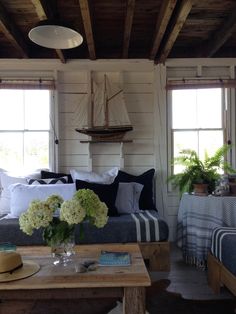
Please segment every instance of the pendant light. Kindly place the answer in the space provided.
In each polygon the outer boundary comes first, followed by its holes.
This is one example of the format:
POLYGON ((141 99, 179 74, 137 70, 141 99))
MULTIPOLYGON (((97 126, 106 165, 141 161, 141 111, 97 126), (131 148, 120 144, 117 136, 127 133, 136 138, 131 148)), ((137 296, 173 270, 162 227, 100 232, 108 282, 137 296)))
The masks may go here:
POLYGON ((31 29, 28 35, 31 41, 32 41, 40 46, 48 48, 57 49, 69 49, 74 48, 82 44, 83 38, 80 33, 64 23, 54 20, 41 20, 35 27, 31 29))

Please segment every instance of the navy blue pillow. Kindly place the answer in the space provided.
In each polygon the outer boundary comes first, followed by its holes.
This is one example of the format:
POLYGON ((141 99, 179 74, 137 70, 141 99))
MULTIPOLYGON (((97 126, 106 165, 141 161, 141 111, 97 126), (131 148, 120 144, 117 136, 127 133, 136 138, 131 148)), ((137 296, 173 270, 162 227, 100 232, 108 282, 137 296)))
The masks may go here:
POLYGON ((157 209, 156 208, 153 198, 153 178, 155 173, 155 169, 150 169, 142 174, 137 176, 130 174, 120 170, 119 171, 114 181, 114 183, 125 182, 136 182, 142 184, 143 186, 139 201, 139 208, 143 210, 157 209))
POLYGON ((49 171, 41 170, 41 179, 59 178, 67 176, 68 178, 68 183, 73 183, 73 180, 70 174, 58 173, 53 172, 49 171))
POLYGON ((97 194, 101 201, 105 203, 107 205, 108 209, 108 216, 118 216, 118 212, 116 207, 115 204, 118 187, 118 183, 106 184, 93 183, 80 180, 76 180, 76 190, 83 189, 88 189, 92 190, 97 194))

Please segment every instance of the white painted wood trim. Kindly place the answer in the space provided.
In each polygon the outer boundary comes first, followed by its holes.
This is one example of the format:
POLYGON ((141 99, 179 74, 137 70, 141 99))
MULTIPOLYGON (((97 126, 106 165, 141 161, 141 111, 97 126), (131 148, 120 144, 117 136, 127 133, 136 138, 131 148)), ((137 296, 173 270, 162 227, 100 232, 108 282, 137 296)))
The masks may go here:
POLYGON ((153 71, 154 66, 154 62, 149 60, 141 59, 111 59, 95 60, 93 61, 85 59, 81 60, 67 60, 66 64, 62 64, 60 60, 55 60, 47 59, 43 60, 35 59, 26 60, 22 59, 0 59, 0 66, 1 70, 20 70, 24 71, 31 70, 50 71, 48 70, 69 71, 73 72, 80 71, 98 71, 105 72, 103 71, 114 72, 127 71, 142 72, 153 71))
POLYGON ((167 59, 165 63, 166 67, 177 67, 175 66, 182 67, 191 67, 200 65, 203 66, 212 66, 210 67, 219 66, 227 66, 236 65, 236 58, 180 58, 176 59, 172 58, 174 59, 167 59))
POLYGON ((93 169, 93 160, 92 156, 91 147, 92 144, 90 143, 86 144, 88 145, 88 171, 92 171, 93 169))
MULTIPOLYGON (((232 154, 231 158, 232 166, 235 170, 236 168, 236 131, 235 133, 236 127, 236 111, 235 107, 236 99, 235 89, 231 88, 230 91, 230 125, 231 129, 230 129, 232 145, 232 154)), ((230 77, 231 79, 235 79, 235 66, 231 66, 230 69, 230 77)))
POLYGON ((167 142, 166 125, 167 122, 166 117, 166 92, 165 88, 166 82, 166 67, 163 65, 157 65, 154 70, 154 80, 153 84, 154 96, 154 140, 155 162, 155 167, 157 172, 156 179, 156 197, 157 201, 156 205, 158 210, 162 216, 167 218, 167 190, 166 186, 167 170, 167 153, 166 140, 167 142))
MULTIPOLYGON (((57 138, 59 142, 58 144, 55 144, 55 139, 53 136, 52 155, 52 164, 50 164, 50 169, 51 169, 56 172, 60 171, 59 170, 59 147, 60 143, 59 124, 59 114, 58 95, 58 91, 56 90, 54 91, 52 91, 52 98, 53 96, 52 103, 53 108, 52 110, 52 114, 51 118, 54 124, 55 131, 57 138)), ((58 76, 58 72, 56 71, 54 71, 54 78, 57 82, 58 76)))
POLYGON ((125 164, 124 159, 124 144, 122 141, 120 144, 120 169, 123 169, 125 164))

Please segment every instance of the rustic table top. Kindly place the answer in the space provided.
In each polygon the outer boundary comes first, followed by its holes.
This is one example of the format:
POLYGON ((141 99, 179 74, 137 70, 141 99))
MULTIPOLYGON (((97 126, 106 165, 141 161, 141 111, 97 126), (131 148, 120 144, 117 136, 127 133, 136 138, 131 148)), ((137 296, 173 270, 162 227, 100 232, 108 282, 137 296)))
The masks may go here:
POLYGON ((40 270, 34 275, 24 279, 4 283, 0 283, 0 290, 43 289, 84 288, 96 288, 119 287, 143 287, 150 286, 151 282, 142 257, 138 244, 103 244, 99 245, 79 245, 75 247, 76 253, 71 262, 69 262, 67 266, 59 265, 54 266, 49 247, 38 246, 18 247, 17 251, 21 253, 23 261, 26 260, 32 260, 36 262, 40 265, 40 270), (75 265, 90 260, 98 261, 101 250, 114 251, 125 251, 130 253, 131 257, 131 265, 127 266, 98 266, 96 270, 83 273, 77 273, 75 270, 75 265))

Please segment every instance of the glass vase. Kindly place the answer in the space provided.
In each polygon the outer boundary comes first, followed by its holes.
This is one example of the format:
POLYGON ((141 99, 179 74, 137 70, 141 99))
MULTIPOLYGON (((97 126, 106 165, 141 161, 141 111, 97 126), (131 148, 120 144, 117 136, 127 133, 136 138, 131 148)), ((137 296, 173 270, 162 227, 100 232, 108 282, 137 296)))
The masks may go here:
POLYGON ((56 265, 61 264, 66 266, 71 259, 71 255, 75 254, 74 250, 75 242, 75 225, 69 225, 66 221, 61 221, 56 217, 54 217, 52 222, 44 229, 43 234, 43 238, 47 244, 51 247, 51 252, 54 259, 54 264, 56 265))
POLYGON ((73 231, 68 238, 62 241, 59 241, 51 243, 51 253, 54 260, 53 261, 54 265, 58 265, 67 266, 70 262, 72 259, 72 257, 75 253, 74 249, 75 243, 75 236, 73 231))

